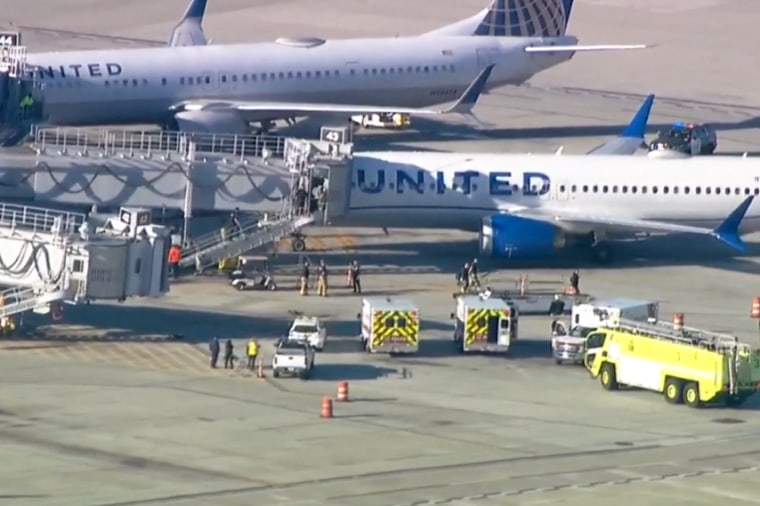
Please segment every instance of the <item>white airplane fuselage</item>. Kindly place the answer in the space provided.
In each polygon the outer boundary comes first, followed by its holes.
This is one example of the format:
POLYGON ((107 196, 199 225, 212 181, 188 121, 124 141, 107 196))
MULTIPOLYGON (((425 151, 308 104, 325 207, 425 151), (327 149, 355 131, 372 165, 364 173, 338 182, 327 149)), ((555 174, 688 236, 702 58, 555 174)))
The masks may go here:
MULTIPOLYGON (((575 44, 577 39, 567 36, 554 39, 468 36, 452 37, 441 36, 335 40, 313 47, 295 47, 278 43, 58 52, 29 54, 28 61, 44 85, 45 106, 51 124, 68 126, 110 124, 145 124, 166 122, 171 107, 185 101, 218 99, 248 101, 304 102, 410 107, 422 107, 450 102, 458 98, 481 70, 492 63, 496 64, 486 88, 523 82, 536 73, 568 60, 574 53, 526 53, 523 48, 530 45, 575 44)), ((248 116, 247 120, 267 119, 248 116)))
MULTIPOLYGON (((659 160, 636 156, 528 155, 445 153, 378 152, 354 154, 349 212, 341 222, 355 226, 414 228, 434 227, 479 230, 482 218, 496 213, 534 209, 549 215, 579 215, 634 220, 647 220, 710 228, 717 226, 748 196, 760 194, 760 161, 753 158, 696 157, 679 160, 659 160)), ((753 203, 742 222, 741 232, 760 231, 760 204, 753 203)), ((583 233, 595 228, 578 224, 577 232, 583 233)))

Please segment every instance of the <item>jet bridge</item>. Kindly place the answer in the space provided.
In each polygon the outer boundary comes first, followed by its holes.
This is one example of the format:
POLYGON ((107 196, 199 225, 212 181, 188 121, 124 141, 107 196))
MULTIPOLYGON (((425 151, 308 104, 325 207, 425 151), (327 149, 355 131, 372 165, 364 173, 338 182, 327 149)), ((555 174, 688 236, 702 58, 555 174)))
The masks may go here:
POLYGON ((27 135, 32 124, 44 120, 44 107, 41 83, 37 80, 37 74, 27 64, 27 52, 26 47, 20 45, 20 33, 3 33, 0 42, 0 146, 9 146, 21 143, 27 135))
POLYGON ((101 224, 95 224, 83 214, 6 203, 0 205, 0 284, 10 288, 0 293, 0 316, 4 319, 28 311, 43 313, 51 312, 54 320, 61 319, 61 303, 78 303, 102 300, 124 300, 131 297, 159 297, 169 291, 167 257, 171 241, 170 232, 166 227, 150 224, 150 210, 135 208, 123 208, 118 215, 106 218, 101 224))
POLYGON ((289 235, 300 234, 300 230, 307 225, 329 225, 332 219, 345 215, 348 209, 351 175, 350 163, 352 151, 352 144, 294 139, 287 139, 284 148, 284 159, 289 175, 289 198, 283 199, 281 211, 271 217, 242 223, 225 233, 216 232, 191 240, 184 245, 180 265, 184 267, 195 266, 196 271, 200 272, 224 259, 236 256, 265 245, 274 243, 289 235))

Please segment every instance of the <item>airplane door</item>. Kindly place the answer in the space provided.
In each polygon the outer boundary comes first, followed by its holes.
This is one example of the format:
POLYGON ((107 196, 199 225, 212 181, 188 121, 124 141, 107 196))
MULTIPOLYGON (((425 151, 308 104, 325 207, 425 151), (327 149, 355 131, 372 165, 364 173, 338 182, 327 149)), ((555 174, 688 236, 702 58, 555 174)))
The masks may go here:
POLYGON ((492 48, 481 48, 476 50, 478 68, 482 70, 489 66, 489 65, 497 63, 498 56, 499 52, 498 49, 492 48))
POLYGON ((221 71, 218 75, 218 87, 220 91, 229 92, 233 91, 237 88, 237 84, 238 76, 235 72, 229 71, 221 71))

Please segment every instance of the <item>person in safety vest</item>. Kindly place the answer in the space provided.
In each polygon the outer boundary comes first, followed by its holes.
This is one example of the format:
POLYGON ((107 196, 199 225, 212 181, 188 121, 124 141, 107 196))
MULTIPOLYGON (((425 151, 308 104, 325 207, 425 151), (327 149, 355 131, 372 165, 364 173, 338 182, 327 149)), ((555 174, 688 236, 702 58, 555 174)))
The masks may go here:
POLYGON ((248 369, 253 370, 255 367, 256 360, 258 354, 259 346, 258 342, 254 339, 250 339, 247 346, 247 353, 248 361, 247 365, 248 369))
POLYGON ((178 271, 179 265, 181 258, 181 248, 175 244, 170 247, 168 255, 168 262, 170 266, 170 272, 172 277, 176 278, 178 275, 178 271))

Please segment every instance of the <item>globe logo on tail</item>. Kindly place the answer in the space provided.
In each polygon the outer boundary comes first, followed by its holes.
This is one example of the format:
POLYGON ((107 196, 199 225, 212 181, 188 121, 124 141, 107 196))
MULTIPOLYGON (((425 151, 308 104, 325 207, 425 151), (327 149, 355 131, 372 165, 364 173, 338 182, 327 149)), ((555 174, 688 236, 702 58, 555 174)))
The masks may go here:
POLYGON ((527 37, 555 37, 564 35, 572 0, 495 0, 478 28, 476 35, 527 37))

